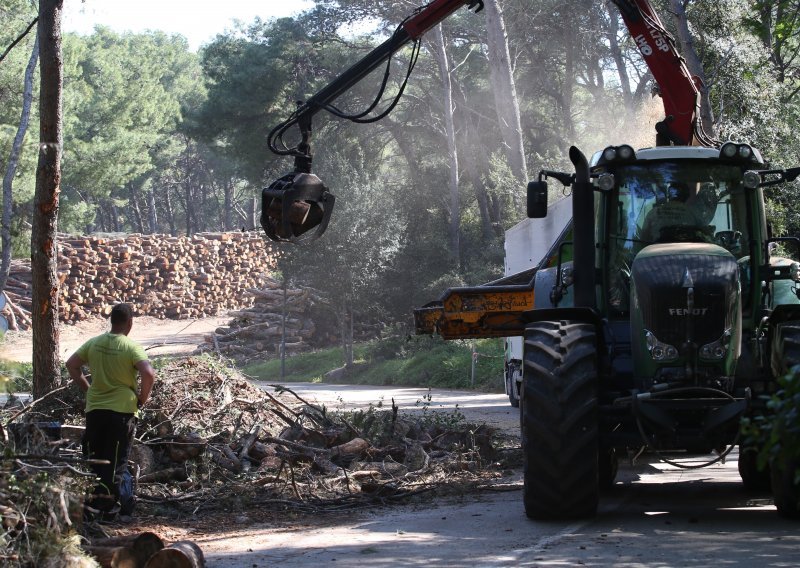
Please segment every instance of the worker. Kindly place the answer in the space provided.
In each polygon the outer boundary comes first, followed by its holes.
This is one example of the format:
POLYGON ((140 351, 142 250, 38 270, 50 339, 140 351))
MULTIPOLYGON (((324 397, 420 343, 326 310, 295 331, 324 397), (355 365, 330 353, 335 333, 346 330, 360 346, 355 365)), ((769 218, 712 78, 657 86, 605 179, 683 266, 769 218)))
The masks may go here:
POLYGON ((695 196, 690 195, 688 184, 675 182, 669 185, 664 202, 657 203, 647 215, 641 229, 639 240, 645 243, 668 242, 680 241, 685 242, 712 242, 714 228, 707 226, 714 214, 716 203, 707 191, 695 196))
POLYGON ((132 516, 135 504, 132 476, 128 469, 128 458, 134 435, 138 410, 148 401, 155 379, 155 372, 142 347, 127 337, 133 326, 133 311, 129 304, 121 303, 113 306, 110 317, 111 330, 87 341, 67 360, 66 367, 71 378, 86 394, 86 427, 83 443, 83 453, 88 459, 107 460, 108 465, 91 465, 99 483, 94 489, 85 509, 89 519, 100 512, 107 519, 120 515, 132 516), (91 384, 83 373, 84 364, 88 364, 91 376, 91 384), (142 380, 137 390, 137 371, 142 380))

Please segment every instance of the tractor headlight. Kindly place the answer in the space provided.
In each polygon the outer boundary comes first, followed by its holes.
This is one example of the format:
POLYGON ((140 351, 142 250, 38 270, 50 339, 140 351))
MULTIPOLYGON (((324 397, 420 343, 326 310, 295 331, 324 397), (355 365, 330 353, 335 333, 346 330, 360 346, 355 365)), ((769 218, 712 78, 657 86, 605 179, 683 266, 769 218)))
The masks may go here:
POLYGON ((718 361, 723 359, 727 353, 730 340, 732 334, 730 329, 727 329, 719 339, 711 343, 704 345, 700 348, 699 354, 701 358, 705 359, 718 361))
POLYGON ((615 178, 613 174, 609 173, 604 173, 598 176, 597 185, 600 190, 604 191, 608 191, 612 190, 615 184, 615 178))
POLYGON ((751 189, 756 189, 761 183, 761 177, 759 173, 752 170, 747 170, 743 175, 743 184, 746 188, 751 189))
POLYGON ((738 153, 738 147, 734 142, 729 142, 724 144, 721 148, 720 153, 721 157, 731 159, 735 157, 738 153))
POLYGON ((648 351, 655 362, 668 362, 677 359, 679 354, 677 348, 671 345, 659 341, 652 332, 646 330, 645 337, 648 351))
POLYGON ((633 148, 628 145, 624 145, 620 146, 610 146, 604 149, 602 153, 602 161, 608 162, 619 161, 630 161, 635 159, 635 153, 633 148))
POLYGON ((720 158, 730 160, 734 160, 751 161, 755 156, 755 152, 751 146, 747 144, 739 144, 732 142, 727 142, 720 148, 720 158))
POLYGON ((625 160, 629 160, 633 159, 635 155, 634 151, 632 147, 628 145, 623 145, 617 148, 618 154, 620 159, 625 160))

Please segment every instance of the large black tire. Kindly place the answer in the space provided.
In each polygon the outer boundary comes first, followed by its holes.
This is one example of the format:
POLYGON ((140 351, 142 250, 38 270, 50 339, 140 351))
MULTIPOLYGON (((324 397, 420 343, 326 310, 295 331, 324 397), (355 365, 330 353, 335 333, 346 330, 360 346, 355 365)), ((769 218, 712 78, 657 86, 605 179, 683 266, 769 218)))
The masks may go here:
POLYGON ((771 474, 771 484, 774 503, 778 512, 782 517, 796 520, 800 518, 800 487, 795 482, 795 473, 798 463, 789 463, 782 466, 772 465, 771 474))
POLYGON ((513 365, 508 367, 505 380, 507 381, 506 387, 508 391, 509 401, 512 407, 517 408, 520 406, 520 400, 517 383, 518 374, 522 371, 518 370, 516 364, 513 365))
MULTIPOLYGON (((778 325, 773 339, 772 358, 772 370, 775 377, 786 375, 796 366, 800 364, 800 321, 788 321, 778 325)), ((771 486, 774 502, 780 515, 787 518, 800 519, 800 487, 794 481, 794 472, 798 464, 793 461, 782 466, 771 465, 771 486)))
POLYGON ((598 473, 599 487, 601 491, 610 489, 614 484, 618 471, 619 462, 616 450, 613 448, 601 448, 598 455, 598 473))
POLYGON ((535 519, 588 518, 596 514, 599 497, 598 437, 596 331, 592 324, 563 321, 559 322, 541 322, 530 324, 525 331, 522 407, 522 442, 524 454, 524 482, 523 499, 527 517, 535 519))
POLYGON ((762 470, 758 468, 758 448, 741 445, 740 443, 739 447, 738 466, 738 470, 746 491, 760 492, 769 491, 771 487, 770 470, 768 465, 762 470))
POLYGON ((772 358, 772 369, 774 377, 779 377, 788 373, 792 368, 800 363, 800 322, 794 321, 789 321, 778 325, 773 339, 772 358))

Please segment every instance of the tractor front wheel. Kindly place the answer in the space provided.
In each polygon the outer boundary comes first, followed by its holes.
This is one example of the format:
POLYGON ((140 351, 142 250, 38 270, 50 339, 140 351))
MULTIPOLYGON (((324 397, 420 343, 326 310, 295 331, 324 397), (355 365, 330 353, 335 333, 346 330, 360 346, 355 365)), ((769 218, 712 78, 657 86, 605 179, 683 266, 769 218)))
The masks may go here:
POLYGON ((534 519, 554 519, 590 517, 596 513, 599 496, 599 443, 597 391, 598 384, 596 332, 594 325, 578 322, 532 322, 525 329, 522 404, 522 441, 524 456, 524 484, 523 499, 527 516, 534 519))

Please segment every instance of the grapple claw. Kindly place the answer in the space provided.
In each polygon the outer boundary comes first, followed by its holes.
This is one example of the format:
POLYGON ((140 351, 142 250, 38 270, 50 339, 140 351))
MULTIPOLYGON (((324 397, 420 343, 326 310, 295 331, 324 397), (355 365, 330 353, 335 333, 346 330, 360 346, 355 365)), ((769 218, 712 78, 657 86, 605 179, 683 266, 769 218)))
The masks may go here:
POLYGON ((273 241, 286 242, 302 242, 315 240, 323 234, 327 227, 335 202, 335 196, 331 194, 321 180, 314 174, 295 171, 280 178, 262 190, 262 201, 261 224, 268 237, 273 241), (316 227, 316 231, 308 237, 300 237, 316 227))

